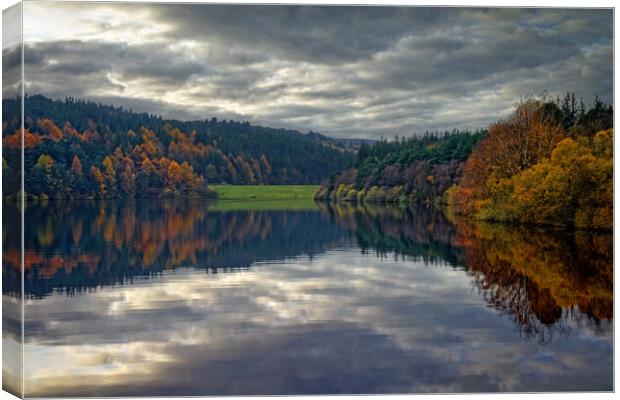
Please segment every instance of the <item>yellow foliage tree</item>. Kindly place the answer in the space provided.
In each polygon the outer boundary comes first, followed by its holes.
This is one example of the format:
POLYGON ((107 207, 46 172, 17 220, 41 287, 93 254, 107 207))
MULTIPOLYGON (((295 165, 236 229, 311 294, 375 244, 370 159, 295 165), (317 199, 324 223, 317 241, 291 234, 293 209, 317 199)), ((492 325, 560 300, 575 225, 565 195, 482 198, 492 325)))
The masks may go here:
POLYGON ((567 138, 557 144, 550 157, 509 178, 499 180, 497 183, 489 182, 490 201, 478 210, 478 217, 483 219, 506 220, 516 220, 535 224, 566 225, 604 229, 612 229, 613 179, 612 130, 599 132, 592 140, 583 137, 578 140, 567 138))

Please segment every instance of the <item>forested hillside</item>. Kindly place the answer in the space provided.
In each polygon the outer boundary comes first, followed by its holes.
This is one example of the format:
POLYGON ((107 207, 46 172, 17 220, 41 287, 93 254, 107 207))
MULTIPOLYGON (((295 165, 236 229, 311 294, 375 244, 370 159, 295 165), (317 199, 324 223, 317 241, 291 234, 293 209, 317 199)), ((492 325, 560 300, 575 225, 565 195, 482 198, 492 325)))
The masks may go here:
MULTIPOLYGON (((70 98, 54 101, 38 95, 25 98, 25 188, 28 195, 50 197, 166 197, 193 196, 208 197, 214 194, 207 189, 207 183, 258 184, 318 184, 333 172, 344 168, 354 160, 354 153, 350 148, 333 141, 320 141, 316 137, 289 130, 267 128, 239 122, 213 119, 196 121, 165 120, 157 116, 70 98)), ((4 195, 15 195, 20 165, 19 100, 6 98, 3 102, 3 159, 4 195)))
POLYGON ((461 175, 464 162, 474 147, 484 135, 483 131, 472 132, 464 131, 426 134, 422 137, 413 137, 406 139, 390 141, 383 140, 373 145, 362 145, 358 152, 355 166, 333 175, 328 178, 314 196, 318 200, 372 202, 407 202, 414 203, 435 201, 443 195, 444 191, 454 184, 461 175))

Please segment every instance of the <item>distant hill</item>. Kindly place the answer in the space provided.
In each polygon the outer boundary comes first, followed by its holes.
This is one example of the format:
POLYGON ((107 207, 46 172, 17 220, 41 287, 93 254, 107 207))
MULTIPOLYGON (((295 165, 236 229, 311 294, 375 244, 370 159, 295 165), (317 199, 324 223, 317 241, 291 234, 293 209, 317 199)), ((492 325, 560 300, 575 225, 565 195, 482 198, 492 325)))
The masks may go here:
POLYGON ((377 140, 369 139, 345 138, 333 138, 325 135, 310 131, 307 135, 312 138, 316 141, 324 143, 334 144, 334 145, 356 150, 360 148, 363 144, 371 145, 377 142, 377 140))
MULTIPOLYGON (((320 134, 305 134, 292 130, 254 126, 247 122, 228 121, 215 118, 194 121, 166 120, 159 116, 72 98, 53 100, 40 95, 25 97, 26 159, 26 190, 29 194, 56 197, 126 197, 181 196, 204 193, 205 182, 244 184, 319 184, 331 174, 350 165, 355 160, 354 149, 344 143, 320 134)), ((3 157, 8 181, 4 185, 6 194, 15 193, 18 181, 11 178, 11 171, 19 171, 19 153, 20 139, 18 134, 20 102, 16 99, 3 99, 3 157)))

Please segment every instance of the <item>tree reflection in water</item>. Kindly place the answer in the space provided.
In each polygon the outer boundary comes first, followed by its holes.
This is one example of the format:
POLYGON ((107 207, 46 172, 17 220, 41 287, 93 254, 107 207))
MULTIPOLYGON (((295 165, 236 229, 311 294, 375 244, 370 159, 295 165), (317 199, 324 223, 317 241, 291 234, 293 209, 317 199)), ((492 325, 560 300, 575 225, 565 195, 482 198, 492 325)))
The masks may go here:
MULTIPOLYGON (((206 204, 187 201, 135 202, 92 201, 76 203, 49 203, 30 205, 26 211, 26 220, 34 222, 25 231, 25 289, 28 297, 38 298, 60 290, 71 296, 106 285, 124 284, 172 269, 191 266, 212 273, 237 271, 255 267, 257 262, 285 260, 303 254, 313 256, 334 248, 356 245, 365 253, 375 253, 378 257, 411 258, 423 260, 426 265, 447 264, 466 272, 488 305, 513 319, 520 334, 526 339, 547 343, 556 335, 570 334, 570 322, 584 324, 594 330, 610 330, 613 313, 613 241, 610 233, 573 232, 476 223, 452 217, 448 219, 440 210, 344 204, 317 204, 318 209, 297 211, 218 211, 206 204)), ((4 215, 3 294, 15 295, 19 289, 19 238, 6 233, 19 219, 17 208, 5 203, 4 215)))
POLYGON ((569 319, 585 324, 594 329, 609 329, 613 311, 613 267, 612 252, 613 240, 610 234, 542 230, 534 228, 511 227, 498 224, 474 224, 458 220, 456 224, 459 231, 459 240, 455 245, 464 247, 466 251, 465 263, 477 286, 490 306, 510 315, 514 318, 522 334, 527 338, 536 338, 543 342, 550 341, 554 334, 568 334, 570 329, 566 323, 569 319))
POLYGON ((453 217, 449 220, 437 209, 412 209, 389 206, 361 206, 342 204, 323 208, 336 222, 355 232, 360 248, 373 249, 380 257, 390 253, 407 257, 421 258, 430 265, 438 258, 457 267, 464 267, 489 306, 511 316, 523 337, 528 340, 535 339, 543 343, 550 341, 555 334, 564 335, 570 333, 569 320, 585 324, 594 330, 611 328, 613 313, 613 238, 611 234, 579 231, 546 230, 539 228, 510 226, 501 224, 478 223, 453 217))
MULTIPOLYGON (((35 222, 25 231, 25 288, 28 297, 42 297, 58 289, 72 295, 106 285, 129 283, 136 279, 160 274, 164 271, 182 267, 199 268, 211 273, 226 272, 246 269, 258 261, 283 260, 303 254, 313 256, 333 247, 346 244, 347 234, 342 229, 329 223, 326 216, 311 210, 290 212, 249 210, 225 212, 212 210, 205 202, 187 200, 147 202, 87 201, 76 203, 49 202, 28 207, 25 220, 35 222)), ((20 264, 19 238, 7 235, 3 238, 5 267, 2 274, 6 278, 16 274, 20 264)), ((19 219, 17 208, 8 213, 5 207, 5 230, 19 219)), ((4 286, 3 293, 10 294, 19 289, 19 279, 6 279, 16 284, 4 286)))

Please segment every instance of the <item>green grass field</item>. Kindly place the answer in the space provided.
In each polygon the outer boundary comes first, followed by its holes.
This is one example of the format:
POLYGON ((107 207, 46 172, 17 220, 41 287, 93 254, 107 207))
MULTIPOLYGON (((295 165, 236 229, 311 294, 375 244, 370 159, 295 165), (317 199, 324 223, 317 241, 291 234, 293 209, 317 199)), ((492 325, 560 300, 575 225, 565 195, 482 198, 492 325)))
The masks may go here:
POLYGON ((319 186, 317 185, 222 185, 210 184, 209 188, 215 190, 218 194, 218 200, 222 201, 227 200, 234 200, 239 201, 243 200, 260 201, 301 200, 307 201, 313 199, 313 196, 319 186))

